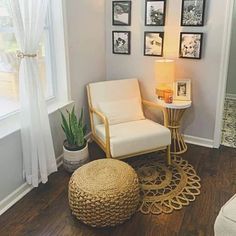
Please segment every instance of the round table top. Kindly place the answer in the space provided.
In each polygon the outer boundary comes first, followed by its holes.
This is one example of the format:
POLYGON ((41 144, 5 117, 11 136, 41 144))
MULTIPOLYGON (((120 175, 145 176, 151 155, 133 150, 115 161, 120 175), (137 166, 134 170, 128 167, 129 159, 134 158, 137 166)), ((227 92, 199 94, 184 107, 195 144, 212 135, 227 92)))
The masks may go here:
POLYGON ((167 103, 163 100, 157 99, 157 103, 162 106, 166 108, 175 109, 183 109, 191 107, 192 101, 185 101, 173 100, 173 103, 167 103))

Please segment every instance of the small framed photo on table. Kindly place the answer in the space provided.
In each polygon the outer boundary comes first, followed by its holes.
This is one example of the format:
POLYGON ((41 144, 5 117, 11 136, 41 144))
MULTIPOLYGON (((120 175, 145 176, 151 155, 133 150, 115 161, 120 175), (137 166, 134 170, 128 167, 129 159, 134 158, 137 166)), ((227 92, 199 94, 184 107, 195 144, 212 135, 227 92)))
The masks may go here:
POLYGON ((129 55, 130 53, 130 39, 131 35, 130 31, 112 31, 112 42, 113 54, 120 54, 129 55))
POLYGON ((180 39, 179 56, 180 58, 195 59, 201 59, 202 47, 203 33, 181 32, 180 35, 180 39))
POLYGON ((175 100, 190 101, 191 99, 191 80, 179 80, 174 83, 174 98, 175 100))
POLYGON ((205 0, 182 0, 182 4, 181 21, 181 26, 203 26, 204 24, 204 20, 205 4, 205 0))
POLYGON ((145 26, 164 26, 165 24, 165 17, 166 5, 166 1, 164 0, 146 0, 145 5, 145 26))
POLYGON ((164 32, 144 32, 144 56, 154 56, 161 57, 163 56, 163 52, 164 36, 164 32))
POLYGON ((113 25, 124 26, 130 26, 131 24, 131 6, 132 2, 130 1, 113 1, 112 4, 112 23, 113 25))

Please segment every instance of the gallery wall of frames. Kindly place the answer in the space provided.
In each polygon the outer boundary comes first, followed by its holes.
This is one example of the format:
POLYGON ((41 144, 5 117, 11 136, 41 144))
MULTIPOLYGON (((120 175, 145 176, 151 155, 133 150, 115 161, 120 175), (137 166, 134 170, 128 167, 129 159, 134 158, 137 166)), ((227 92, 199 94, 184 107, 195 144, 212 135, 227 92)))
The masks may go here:
MULTIPOLYGON (((189 29, 189 27, 200 27, 204 26, 205 6, 205 0, 182 0, 180 26, 185 27, 189 29)), ((194 32, 191 28, 191 32, 184 31, 180 32, 179 45, 179 57, 189 59, 201 59, 202 53, 203 33, 198 31, 194 32)), ((167 0, 145 0, 144 23, 143 21, 144 26, 153 26, 153 29, 158 26, 162 26, 164 29, 166 18, 166 5, 167 0)), ((157 31, 153 30, 151 31, 144 31, 143 50, 145 56, 163 57, 163 53, 165 33, 164 31, 157 31)), ((131 26, 132 22, 132 1, 112 1, 112 26, 131 26)), ((131 31, 125 31, 117 30, 112 32, 112 46, 113 54, 131 55, 131 31)))

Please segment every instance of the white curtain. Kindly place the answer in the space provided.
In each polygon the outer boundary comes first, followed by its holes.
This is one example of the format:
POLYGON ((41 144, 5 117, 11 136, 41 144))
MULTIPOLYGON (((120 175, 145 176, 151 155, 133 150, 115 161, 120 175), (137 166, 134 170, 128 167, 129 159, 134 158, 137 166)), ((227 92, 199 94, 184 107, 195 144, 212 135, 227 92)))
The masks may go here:
POLYGON ((39 77, 37 58, 35 55, 39 48, 39 44, 43 35, 47 7, 49 0, 10 0, 10 7, 12 11, 15 34, 20 51, 21 61, 19 75, 19 86, 21 110, 21 134, 23 151, 24 173, 27 182, 37 188, 40 178, 44 184, 48 181, 48 175, 57 170, 56 162, 48 116, 44 95, 39 77))

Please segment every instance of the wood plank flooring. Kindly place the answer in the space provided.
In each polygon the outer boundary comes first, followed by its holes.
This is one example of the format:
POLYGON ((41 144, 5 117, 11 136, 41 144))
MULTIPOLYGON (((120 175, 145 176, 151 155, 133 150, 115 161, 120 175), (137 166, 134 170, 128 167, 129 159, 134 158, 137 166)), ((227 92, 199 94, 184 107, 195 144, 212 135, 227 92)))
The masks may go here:
MULTIPOLYGON (((119 226, 111 228, 97 229, 91 228, 77 221, 71 214, 68 206, 67 191, 68 182, 70 177, 62 168, 56 173, 50 176, 48 183, 40 186, 32 191, 26 196, 0 217, 0 236, 7 236, 21 235, 26 236, 49 236, 53 235, 64 236, 72 236, 76 235, 81 236, 213 236, 213 228, 215 219, 221 207, 230 197, 236 193, 236 149, 221 147, 219 150, 189 145, 188 151, 183 155, 195 168, 202 181, 201 195, 197 197, 196 201, 180 210, 168 215, 163 214, 158 216, 152 215, 144 215, 140 213, 136 213, 130 220, 119 226)), ((104 156, 103 152, 93 142, 90 146, 90 155, 93 159, 104 156)))

